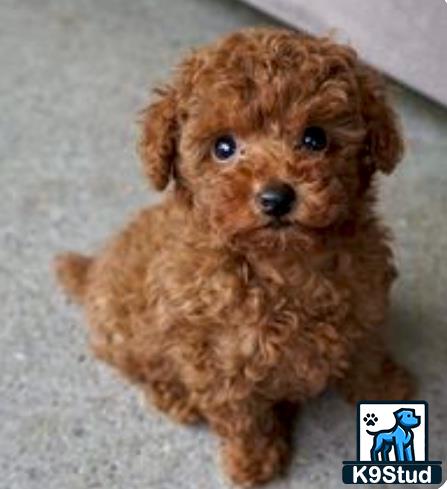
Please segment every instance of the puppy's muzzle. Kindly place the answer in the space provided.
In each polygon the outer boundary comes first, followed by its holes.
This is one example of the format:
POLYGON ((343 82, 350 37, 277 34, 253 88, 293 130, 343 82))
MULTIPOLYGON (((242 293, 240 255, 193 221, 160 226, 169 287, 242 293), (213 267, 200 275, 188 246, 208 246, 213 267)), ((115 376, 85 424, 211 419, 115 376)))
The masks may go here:
POLYGON ((292 209, 296 202, 297 198, 295 191, 291 186, 282 182, 270 184, 263 188, 257 195, 256 199, 259 207, 263 214, 272 217, 279 218, 289 213, 292 209))

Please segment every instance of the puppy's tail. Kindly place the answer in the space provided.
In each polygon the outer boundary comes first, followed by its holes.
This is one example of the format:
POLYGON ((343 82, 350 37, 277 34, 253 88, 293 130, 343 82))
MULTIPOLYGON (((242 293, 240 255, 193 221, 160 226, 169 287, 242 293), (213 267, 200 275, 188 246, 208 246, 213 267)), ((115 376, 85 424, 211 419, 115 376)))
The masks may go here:
POLYGON ((69 297, 78 302, 82 302, 86 289, 88 272, 93 262, 93 258, 71 252, 67 252, 56 256, 54 263, 55 272, 58 280, 69 297))

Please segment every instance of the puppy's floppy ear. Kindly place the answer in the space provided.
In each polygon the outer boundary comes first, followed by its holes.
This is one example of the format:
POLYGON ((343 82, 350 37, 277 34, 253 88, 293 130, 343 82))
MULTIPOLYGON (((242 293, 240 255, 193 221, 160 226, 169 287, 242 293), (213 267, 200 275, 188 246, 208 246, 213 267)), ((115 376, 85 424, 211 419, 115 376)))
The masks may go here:
POLYGON ((370 68, 363 65, 359 69, 358 76, 360 91, 360 98, 361 110, 366 126, 366 133, 364 159, 365 165, 369 167, 372 173, 376 168, 387 174, 391 173, 402 157, 403 153, 403 142, 400 129, 397 118, 386 97, 384 80, 377 72, 370 68))
POLYGON ((155 90, 156 98, 146 109, 142 111, 141 123, 142 131, 139 143, 139 153, 143 162, 144 172, 157 190, 161 190, 165 189, 174 173, 174 166, 177 155, 177 141, 178 127, 177 123, 176 94, 175 89, 170 87, 155 90))
POLYGON ((401 421, 404 416, 404 414, 405 414, 403 409, 401 409, 399 410, 394 412, 394 415, 397 421, 401 421))

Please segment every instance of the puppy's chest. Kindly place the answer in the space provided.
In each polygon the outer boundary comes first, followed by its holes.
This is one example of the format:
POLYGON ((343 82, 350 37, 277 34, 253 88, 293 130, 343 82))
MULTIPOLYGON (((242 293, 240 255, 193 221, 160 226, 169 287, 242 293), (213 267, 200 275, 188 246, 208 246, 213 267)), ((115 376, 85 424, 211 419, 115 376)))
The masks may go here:
POLYGON ((232 305, 230 310, 234 311, 238 305, 248 322, 259 328, 268 329, 268 325, 283 324, 289 330, 300 330, 301 334, 312 333, 314 323, 322 322, 339 323, 347 313, 349 306, 349 290, 334 270, 328 267, 326 263, 304 263, 292 260, 275 262, 261 261, 250 267, 249 271, 244 274, 240 273, 237 276, 245 278, 239 283, 240 299, 237 304, 232 305))
POLYGON ((324 350, 326 341, 335 342, 335 335, 342 335, 341 328, 349 311, 350 305, 349 290, 335 274, 294 262, 288 263, 259 263, 254 266, 242 261, 202 271, 199 266, 170 290, 166 290, 165 295, 169 302, 170 311, 174 313, 176 322, 188 324, 209 342, 216 344, 215 351, 231 356, 251 358, 274 345, 275 351, 286 359, 299 351, 324 350))
POLYGON ((286 270, 261 270, 247 282, 240 300, 228 305, 223 314, 213 322, 217 326, 210 329, 211 342, 214 346, 216 361, 231 376, 243 373, 243 378, 263 389, 270 395, 294 397, 297 392, 314 395, 324 389, 329 377, 342 370, 346 361, 348 346, 343 329, 350 310, 349 290, 335 279, 320 271, 296 267, 286 270))
POLYGON ((291 348, 297 351, 319 346, 327 339, 327 335, 343 335, 342 328, 350 309, 350 293, 348 288, 334 275, 327 274, 318 269, 304 268, 298 264, 287 269, 275 269, 273 274, 256 276, 254 281, 248 288, 247 300, 243 303, 241 308, 248 318, 253 311, 253 321, 250 325, 253 331, 260 337, 262 341, 276 343, 284 348, 286 356, 290 353, 291 348), (261 297, 256 301, 250 301, 250 294, 261 297))
POLYGON ((254 266, 244 262, 219 263, 218 267, 204 261, 191 264, 186 275, 185 268, 173 270, 163 281, 164 286, 157 295, 162 312, 158 321, 160 333, 175 340, 175 349, 195 372, 194 378, 213 383, 216 378, 227 379, 244 389, 260 391, 278 398, 294 398, 318 394, 327 385, 328 379, 342 369, 345 363, 348 349, 343 329, 350 310, 350 293, 337 275, 297 263, 282 265, 267 263, 254 266))
POLYGON ((189 266, 186 273, 174 273, 162 281, 167 285, 162 294, 171 312, 194 324, 213 325, 220 325, 224 331, 231 331, 240 327, 252 327, 258 330, 269 324, 284 324, 289 329, 301 329, 303 334, 314 322, 338 322, 346 315, 349 304, 349 290, 344 279, 332 271, 320 266, 306 265, 297 261, 283 262, 259 262, 254 265, 243 260, 236 262, 224 262, 216 266, 209 266, 204 262, 189 266))

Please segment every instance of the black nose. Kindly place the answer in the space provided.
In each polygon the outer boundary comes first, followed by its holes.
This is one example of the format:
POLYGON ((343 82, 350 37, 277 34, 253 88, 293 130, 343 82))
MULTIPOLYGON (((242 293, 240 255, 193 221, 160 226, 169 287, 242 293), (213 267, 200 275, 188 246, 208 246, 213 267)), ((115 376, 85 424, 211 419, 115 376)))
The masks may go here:
POLYGON ((259 205, 263 213, 270 216, 280 217, 290 212, 296 199, 296 195, 294 190, 290 185, 283 183, 275 183, 268 186, 261 190, 257 197, 259 205))

